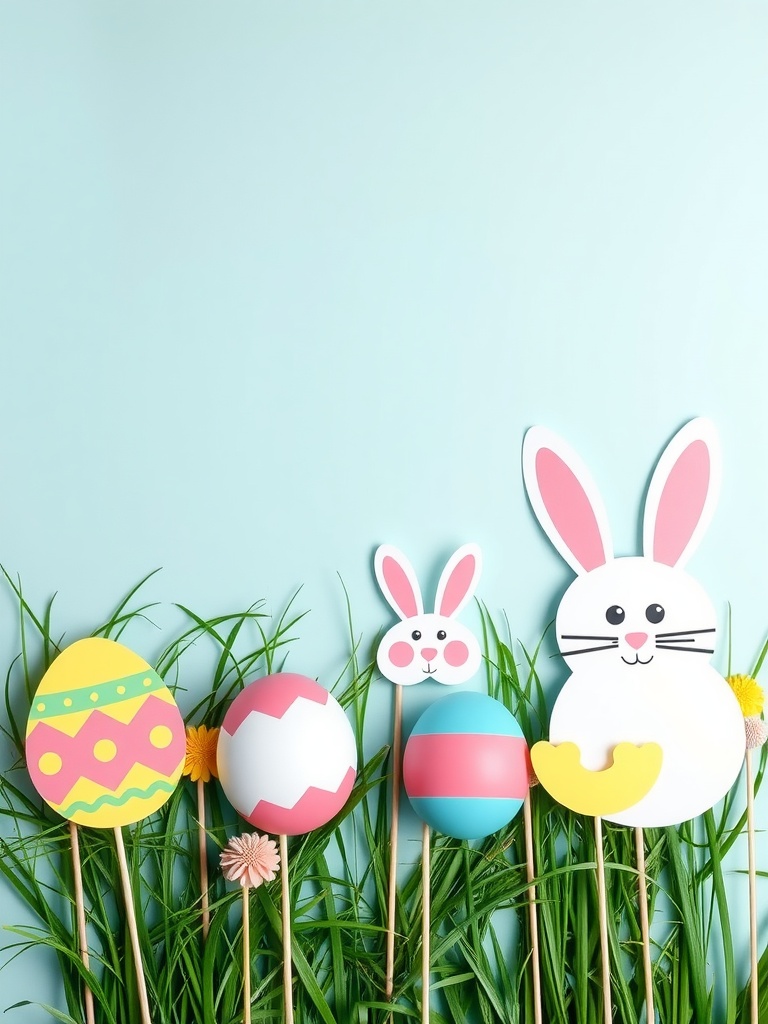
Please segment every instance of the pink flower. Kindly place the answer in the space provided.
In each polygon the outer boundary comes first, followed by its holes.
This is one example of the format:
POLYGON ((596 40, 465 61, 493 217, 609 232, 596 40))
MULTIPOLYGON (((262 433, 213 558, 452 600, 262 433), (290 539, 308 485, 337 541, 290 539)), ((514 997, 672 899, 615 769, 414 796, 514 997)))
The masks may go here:
POLYGON ((227 881, 238 881, 244 887, 257 887, 265 881, 272 881, 276 876, 279 866, 280 859, 275 842, 266 836, 259 836, 256 832, 232 838, 222 853, 220 861, 223 873, 227 881))

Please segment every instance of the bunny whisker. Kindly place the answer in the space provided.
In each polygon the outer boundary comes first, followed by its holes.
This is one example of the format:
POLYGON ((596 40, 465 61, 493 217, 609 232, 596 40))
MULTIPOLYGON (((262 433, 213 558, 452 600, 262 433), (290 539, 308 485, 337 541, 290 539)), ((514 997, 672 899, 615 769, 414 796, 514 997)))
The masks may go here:
POLYGON ((594 647, 593 647, 572 651, 562 651, 563 657, 568 657, 579 654, 589 653, 607 650, 615 650, 618 646, 618 642, 608 644, 594 647))
POLYGON ((661 633, 656 634, 657 639, 664 637, 674 638, 688 635, 708 633, 714 633, 716 630, 715 626, 710 628, 696 629, 687 629, 661 633))
POLYGON ((713 654, 715 649, 709 649, 689 647, 675 646, 668 642, 664 643, 658 643, 657 641, 656 648, 663 650, 670 650, 687 652, 692 653, 698 653, 713 654))

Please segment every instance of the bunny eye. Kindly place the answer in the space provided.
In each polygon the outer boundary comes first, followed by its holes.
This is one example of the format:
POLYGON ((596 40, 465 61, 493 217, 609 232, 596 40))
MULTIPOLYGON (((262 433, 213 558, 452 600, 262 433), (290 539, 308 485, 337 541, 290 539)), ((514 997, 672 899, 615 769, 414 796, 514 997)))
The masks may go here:
POLYGON ((660 623, 664 619, 665 611, 661 605, 657 604, 651 604, 646 609, 645 614, 648 621, 654 624, 660 623))
POLYGON ((617 625, 623 622, 625 618, 625 611, 621 606, 613 605, 608 608, 605 614, 606 620, 613 625, 617 625))
POLYGON ((414 630, 411 635, 412 639, 416 641, 417 641, 421 639, 422 635, 421 631, 418 630, 414 630))
POLYGON ((447 635, 446 631, 441 629, 437 633, 437 639, 443 641, 441 640, 445 640, 447 635))

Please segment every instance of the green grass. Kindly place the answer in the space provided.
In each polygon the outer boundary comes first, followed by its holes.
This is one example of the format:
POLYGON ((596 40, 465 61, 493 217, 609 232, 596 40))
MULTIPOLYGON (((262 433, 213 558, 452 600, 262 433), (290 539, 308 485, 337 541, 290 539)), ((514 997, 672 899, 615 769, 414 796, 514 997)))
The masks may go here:
MULTIPOLYGON (((289 841, 296 1024, 375 1024, 421 1020, 421 883, 418 863, 405 872, 399 888, 394 998, 383 1003, 388 857, 388 755, 386 746, 362 760, 354 793, 341 815, 321 830, 289 841)), ((87 980, 95 995, 98 1022, 120 1024, 140 1019, 112 832, 80 829, 92 970, 85 973, 76 951, 69 830, 33 793, 23 762, 23 739, 29 706, 40 678, 61 647, 52 601, 38 614, 28 605, 19 583, 7 577, 19 609, 19 655, 7 672, 1 726, 19 759, 0 779, 0 873, 29 909, 34 925, 5 928, 6 965, 47 946, 59 964, 62 1005, 48 1010, 53 1020, 83 1022, 82 981, 87 980)), ((208 943, 201 943, 194 786, 184 781, 162 810, 124 833, 139 913, 141 946, 155 1024, 235 1024, 242 1019, 242 927, 240 890, 225 883, 217 869, 217 849, 243 828, 215 783, 207 786, 212 922, 208 943)), ((432 839, 432 1020, 437 1024, 522 1024, 533 1019, 522 823, 521 818, 482 842, 466 843, 439 836, 432 839)), ((654 919, 654 988, 658 1018, 665 1024, 743 1024, 749 1013, 736 965, 728 883, 734 872, 733 846, 746 825, 742 782, 720 808, 679 829, 646 830, 650 904, 654 919)), ((592 1024, 603 1019, 593 822, 559 807, 537 786, 532 798, 545 1021, 592 1024)), ((188 715, 189 723, 218 725, 230 700, 252 677, 279 669, 301 626, 294 600, 276 621, 266 616, 260 602, 243 612, 207 619, 180 605, 181 627, 156 660, 156 668, 179 695, 190 665, 207 656, 209 687, 188 715)), ((614 1021, 629 1024, 645 1019, 633 831, 605 824, 614 1021)), ((541 643, 528 651, 481 610, 489 690, 516 714, 530 743, 545 735, 548 711, 539 670, 541 643)), ((253 1022, 283 1021, 280 891, 277 881, 251 892, 253 1022)), ((374 677, 369 650, 356 640, 334 691, 351 718, 362 751, 369 696, 374 677)), ((92 633, 130 641, 153 607, 142 602, 144 579, 92 633)), ((760 958, 761 989, 768 994, 767 950, 760 958)), ((765 771, 765 751, 757 764, 758 786, 765 771)), ((768 1022, 768 995, 763 995, 761 1013, 768 1022)), ((8 1015, 24 1021, 24 1008, 17 1008, 8 1015)))

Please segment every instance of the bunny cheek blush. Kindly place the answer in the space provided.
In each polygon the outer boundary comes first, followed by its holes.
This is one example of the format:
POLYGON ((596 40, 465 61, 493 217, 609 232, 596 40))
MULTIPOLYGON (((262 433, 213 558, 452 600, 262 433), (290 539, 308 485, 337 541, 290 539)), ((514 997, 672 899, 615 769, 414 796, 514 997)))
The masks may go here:
POLYGON ((474 593, 481 570, 480 551, 476 544, 466 544, 451 556, 442 573, 438 584, 434 613, 425 613, 420 589, 412 565, 399 550, 384 544, 377 550, 374 563, 376 577, 383 594, 401 620, 386 633, 377 651, 377 666, 382 676, 397 685, 406 686, 432 680, 448 685, 460 684, 472 678, 480 668, 482 657, 477 637, 455 618, 474 593))
POLYGON ((529 758, 527 745, 517 721, 502 703, 484 694, 464 692, 450 695, 432 704, 419 718, 406 745, 403 766, 403 779, 410 802, 421 819, 433 829, 457 839, 480 839, 507 825, 521 808, 529 787, 529 758))
MULTIPOLYGON (((682 569, 705 531, 713 514, 720 478, 719 448, 713 424, 700 418, 687 424, 672 440, 659 461, 648 490, 643 521, 643 557, 614 558, 606 511, 593 480, 578 456, 555 434, 536 426, 526 434, 523 451, 524 479, 532 507, 546 534, 577 575, 563 597, 556 619, 557 644, 571 672, 555 702, 550 721, 550 749, 545 752, 548 769, 557 769, 557 744, 576 744, 583 769, 597 773, 613 768, 613 805, 592 812, 633 828, 674 825, 705 812, 724 796, 736 780, 745 756, 745 734, 739 705, 726 681, 709 663, 715 648, 716 614, 704 589, 682 569), (647 763, 648 792, 638 796, 635 777, 643 755, 624 752, 616 765, 612 754, 619 744, 656 744, 662 751, 661 769, 654 775, 652 760, 647 763)), ((561 777, 572 771, 571 750, 562 749, 561 777)), ((553 770, 549 790, 556 799, 557 772, 553 770)))
POLYGON ((219 736, 217 758, 220 781, 225 794, 239 814, 257 829, 275 834, 299 835, 321 827, 341 810, 353 788, 356 773, 357 755, 353 731, 343 709, 331 694, 310 677, 289 673, 278 673, 252 682, 235 698, 225 716, 219 736))

